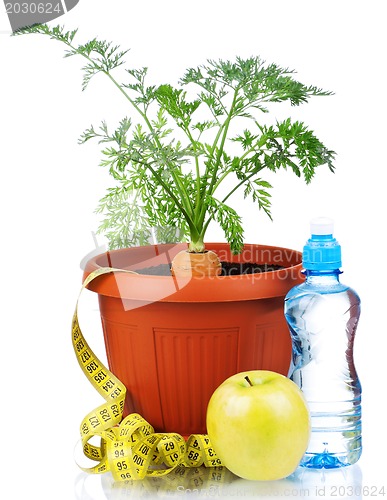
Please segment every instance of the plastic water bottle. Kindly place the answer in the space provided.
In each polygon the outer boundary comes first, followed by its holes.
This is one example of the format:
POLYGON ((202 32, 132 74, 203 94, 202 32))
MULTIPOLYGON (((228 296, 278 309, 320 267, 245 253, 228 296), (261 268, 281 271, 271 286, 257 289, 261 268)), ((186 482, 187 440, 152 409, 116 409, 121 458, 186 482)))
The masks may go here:
POLYGON ((341 247, 333 236, 333 221, 326 218, 318 218, 311 221, 311 237, 307 242, 303 251, 303 265, 306 278, 305 282, 291 289, 285 299, 285 316, 289 326, 292 340, 292 360, 288 376, 298 385, 303 392, 310 410, 312 431, 309 445, 300 465, 312 468, 334 468, 354 464, 359 459, 362 450, 361 431, 361 385, 356 372, 353 359, 354 337, 360 314, 360 300, 355 291, 340 282, 341 247))

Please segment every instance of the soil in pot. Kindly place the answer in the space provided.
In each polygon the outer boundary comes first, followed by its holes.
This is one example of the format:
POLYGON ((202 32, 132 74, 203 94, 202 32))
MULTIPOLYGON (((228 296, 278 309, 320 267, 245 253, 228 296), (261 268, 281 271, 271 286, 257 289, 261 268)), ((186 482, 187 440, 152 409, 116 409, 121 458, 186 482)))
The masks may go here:
MULTIPOLYGON (((258 273, 274 271, 278 270, 283 269, 283 266, 272 264, 241 263, 231 262, 221 262, 222 269, 221 274, 222 276, 226 276, 248 274, 254 274, 258 273)), ((166 264, 162 264, 160 265, 137 270, 135 271, 139 274, 145 275, 160 276, 170 276, 171 274, 170 265, 166 264)))

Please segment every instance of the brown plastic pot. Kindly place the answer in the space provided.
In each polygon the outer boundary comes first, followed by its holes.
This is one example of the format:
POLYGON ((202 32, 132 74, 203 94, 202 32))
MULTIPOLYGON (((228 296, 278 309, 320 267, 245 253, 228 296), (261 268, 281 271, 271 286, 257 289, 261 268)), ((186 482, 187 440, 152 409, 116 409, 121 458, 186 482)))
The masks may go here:
MULTIPOLYGON (((87 287, 98 293, 100 309, 109 368, 128 387, 124 413, 139 412, 158 431, 177 432, 183 435, 206 432, 206 408, 213 391, 228 377, 240 371, 259 369, 273 370, 286 375, 290 364, 291 342, 283 311, 284 296, 291 287, 302 281, 300 252, 284 248, 246 244, 241 255, 233 256, 227 244, 206 244, 207 249, 217 252, 221 261, 267 263, 285 266, 281 270, 251 275, 180 278, 169 276, 154 276, 116 272, 98 277, 87 287)), ((169 264, 175 255, 187 246, 178 244, 140 247, 111 251, 92 258, 87 264, 83 278, 96 269, 107 266, 134 271, 159 264, 169 264)))

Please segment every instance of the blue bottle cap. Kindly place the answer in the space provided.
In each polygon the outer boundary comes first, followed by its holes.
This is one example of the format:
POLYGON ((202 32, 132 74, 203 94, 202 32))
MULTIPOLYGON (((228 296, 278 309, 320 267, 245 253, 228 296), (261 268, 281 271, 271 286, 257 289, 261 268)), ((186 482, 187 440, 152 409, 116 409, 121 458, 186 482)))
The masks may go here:
POLYGON ((330 218, 320 217, 312 220, 310 225, 311 229, 311 237, 307 242, 303 249, 303 266, 306 270, 325 271, 338 269, 342 266, 341 257, 341 248, 338 242, 333 236, 333 222, 330 218))

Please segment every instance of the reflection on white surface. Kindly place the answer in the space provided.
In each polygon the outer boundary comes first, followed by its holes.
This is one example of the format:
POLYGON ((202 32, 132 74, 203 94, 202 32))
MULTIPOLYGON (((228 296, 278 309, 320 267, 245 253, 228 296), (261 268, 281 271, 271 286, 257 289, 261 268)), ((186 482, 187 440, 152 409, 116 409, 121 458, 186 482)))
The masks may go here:
POLYGON ((240 498, 258 498, 295 497, 311 499, 324 498, 357 499, 362 498, 362 472, 359 464, 338 469, 324 470, 318 470, 299 468, 288 478, 276 481, 250 481, 239 478, 223 467, 211 468, 179 468, 162 478, 147 478, 140 481, 122 482, 114 482, 110 474, 99 476, 92 476, 82 473, 78 476, 75 485, 75 499, 80 500, 120 500, 134 498, 225 498, 229 497, 240 498))

